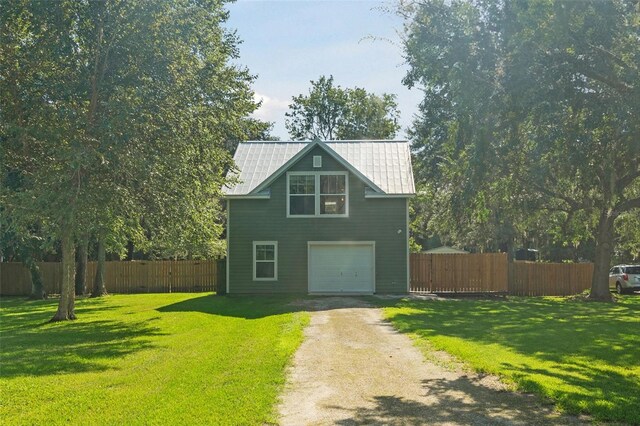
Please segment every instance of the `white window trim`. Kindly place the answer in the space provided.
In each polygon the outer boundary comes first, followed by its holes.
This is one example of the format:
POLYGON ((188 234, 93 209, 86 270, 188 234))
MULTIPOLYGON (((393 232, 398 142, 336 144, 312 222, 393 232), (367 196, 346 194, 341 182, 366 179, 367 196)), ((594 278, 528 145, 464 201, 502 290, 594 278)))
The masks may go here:
POLYGON ((286 218, 349 218, 349 173, 341 171, 325 171, 321 172, 315 171, 299 171, 294 172, 287 172, 286 177, 286 218), (290 215, 290 176, 295 176, 297 175, 306 175, 315 177, 315 189, 314 193, 315 201, 315 215, 290 215), (342 175, 345 176, 345 214, 320 214, 320 176, 324 176, 342 175))
MULTIPOLYGON (((277 281, 278 277, 278 241, 253 241, 253 281, 277 281), (257 264, 256 255, 256 247, 259 245, 274 245, 274 278, 260 278, 256 277, 256 262, 257 264)), ((270 261, 261 261, 264 262, 272 262, 270 261)))

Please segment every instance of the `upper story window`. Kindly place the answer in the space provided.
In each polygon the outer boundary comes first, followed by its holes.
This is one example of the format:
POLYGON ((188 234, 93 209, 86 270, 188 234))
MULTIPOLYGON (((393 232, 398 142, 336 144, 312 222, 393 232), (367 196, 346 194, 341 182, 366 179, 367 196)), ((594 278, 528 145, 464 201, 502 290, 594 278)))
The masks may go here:
POLYGON ((287 177, 287 217, 348 217, 348 174, 344 172, 288 172, 287 177))
POLYGON ((314 175, 291 175, 289 178, 289 215, 315 215, 315 189, 316 187, 314 175))

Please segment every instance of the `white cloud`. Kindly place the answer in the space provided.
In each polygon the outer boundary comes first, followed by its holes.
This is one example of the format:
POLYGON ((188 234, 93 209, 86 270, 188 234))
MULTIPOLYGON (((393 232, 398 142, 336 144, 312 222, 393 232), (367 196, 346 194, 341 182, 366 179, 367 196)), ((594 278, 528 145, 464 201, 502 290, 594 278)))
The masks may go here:
POLYGON ((290 101, 269 96, 268 95, 256 92, 253 99, 257 102, 262 102, 261 106, 253 113, 254 116, 262 120, 271 121, 278 121, 284 119, 284 115, 288 108, 290 101))
POLYGON ((261 105, 252 115, 261 120, 274 123, 274 126, 271 132, 271 134, 285 140, 287 139, 287 132, 284 124, 285 120, 285 114, 288 110, 289 105, 291 101, 280 97, 271 96, 258 92, 254 92, 254 100, 258 102, 262 101, 261 105))

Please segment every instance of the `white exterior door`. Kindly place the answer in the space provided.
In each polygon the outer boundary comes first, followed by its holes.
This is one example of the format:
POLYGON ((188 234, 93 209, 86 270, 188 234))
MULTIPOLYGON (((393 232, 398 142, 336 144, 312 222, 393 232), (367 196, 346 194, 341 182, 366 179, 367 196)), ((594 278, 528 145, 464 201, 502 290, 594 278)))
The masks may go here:
POLYGON ((334 243, 330 242, 309 242, 308 246, 309 270, 309 293, 373 293, 375 288, 374 280, 375 274, 374 268, 375 262, 375 247, 373 242, 334 243))

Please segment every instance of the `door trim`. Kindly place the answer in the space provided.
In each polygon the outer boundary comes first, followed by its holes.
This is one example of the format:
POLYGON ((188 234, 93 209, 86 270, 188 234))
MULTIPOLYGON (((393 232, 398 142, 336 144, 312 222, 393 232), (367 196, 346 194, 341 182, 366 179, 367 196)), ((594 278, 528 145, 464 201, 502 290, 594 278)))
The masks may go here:
POLYGON ((376 290, 376 279, 375 270, 376 258, 375 241, 307 241, 307 290, 309 294, 322 295, 327 295, 338 294, 342 295, 351 294, 374 294, 376 290), (339 293, 333 292, 311 292, 310 288, 311 280, 311 250, 312 246, 336 246, 334 245, 351 246, 371 246, 373 255, 371 268, 373 283, 373 292, 343 292, 339 293))

